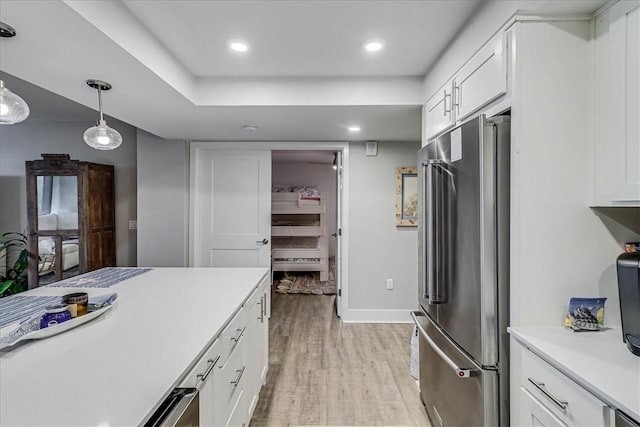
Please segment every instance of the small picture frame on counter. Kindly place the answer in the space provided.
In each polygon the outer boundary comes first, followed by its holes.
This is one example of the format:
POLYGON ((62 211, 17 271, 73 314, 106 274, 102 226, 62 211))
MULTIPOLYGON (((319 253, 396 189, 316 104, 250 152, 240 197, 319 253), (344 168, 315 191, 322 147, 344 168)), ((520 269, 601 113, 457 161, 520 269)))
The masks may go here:
POLYGON ((640 242, 626 242, 625 245, 625 252, 627 253, 631 253, 640 252, 640 242))

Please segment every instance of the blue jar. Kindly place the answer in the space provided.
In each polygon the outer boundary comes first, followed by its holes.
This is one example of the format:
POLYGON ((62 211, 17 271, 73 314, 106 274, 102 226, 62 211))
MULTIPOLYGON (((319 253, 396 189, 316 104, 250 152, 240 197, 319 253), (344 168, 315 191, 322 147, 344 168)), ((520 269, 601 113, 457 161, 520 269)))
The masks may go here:
POLYGON ((42 317, 40 323, 40 328, 42 329, 48 327, 53 326, 57 324, 62 323, 71 319, 71 314, 68 309, 67 305, 61 304, 56 305, 48 306, 45 313, 42 317))

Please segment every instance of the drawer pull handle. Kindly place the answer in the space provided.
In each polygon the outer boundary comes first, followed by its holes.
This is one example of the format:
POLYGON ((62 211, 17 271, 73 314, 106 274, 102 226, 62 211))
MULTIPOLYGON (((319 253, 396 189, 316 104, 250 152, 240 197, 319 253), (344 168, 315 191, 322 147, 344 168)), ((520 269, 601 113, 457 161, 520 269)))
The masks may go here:
POLYGON ((201 381, 205 381, 213 369, 216 365, 220 358, 219 354, 215 359, 208 359, 207 361, 209 365, 204 373, 201 374, 197 374, 197 378, 201 381))
POLYGON ((410 312, 410 314, 424 339, 429 345, 454 372, 457 378, 463 379, 467 379, 477 375, 478 373, 476 369, 463 368, 458 366, 432 339, 427 333, 422 324, 418 321, 417 317, 421 317, 426 316, 422 313, 417 311, 410 312))
POLYGON ((533 385, 556 405, 563 410, 567 409, 568 402, 559 399, 550 393, 546 388, 544 383, 536 381, 529 377, 528 380, 533 385))
POLYGON ((260 316, 256 318, 262 323, 264 322, 264 296, 261 296, 260 298, 260 302, 257 303, 260 305, 260 316))
POLYGON ((235 342, 236 344, 240 340, 244 333, 246 329, 246 325, 244 328, 240 329, 238 327, 237 331, 240 333, 235 337, 231 337, 231 340, 235 342))
POLYGON ((239 370, 237 370, 235 371, 239 373, 236 379, 231 381, 230 383, 234 385, 235 388, 239 383, 244 372, 246 367, 244 365, 243 368, 239 370))

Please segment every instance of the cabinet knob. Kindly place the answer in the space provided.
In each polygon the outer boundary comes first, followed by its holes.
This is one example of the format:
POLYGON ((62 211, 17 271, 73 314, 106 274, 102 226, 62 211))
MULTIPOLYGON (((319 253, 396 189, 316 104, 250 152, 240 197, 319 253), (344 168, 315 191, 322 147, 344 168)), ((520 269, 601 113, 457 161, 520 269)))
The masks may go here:
POLYGON ((256 241, 257 244, 261 244, 265 245, 269 243, 269 240, 265 238, 260 241, 256 241))

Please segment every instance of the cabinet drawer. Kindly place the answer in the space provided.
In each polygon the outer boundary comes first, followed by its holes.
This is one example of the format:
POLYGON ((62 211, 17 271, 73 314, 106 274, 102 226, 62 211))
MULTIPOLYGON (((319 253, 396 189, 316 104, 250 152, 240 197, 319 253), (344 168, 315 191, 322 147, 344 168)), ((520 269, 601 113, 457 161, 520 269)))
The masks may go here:
POLYGON ((227 427, 245 427, 247 424, 244 407, 245 407, 245 395, 243 391, 241 391, 234 406, 228 419, 225 425, 227 427))
POLYGON ((520 391, 522 401, 522 416, 523 418, 520 424, 524 427, 541 427, 566 427, 566 424, 562 422, 559 418, 527 390, 522 387, 520 391))
POLYGON ((221 350, 221 358, 219 363, 219 367, 225 365, 230 356, 235 350, 243 338, 246 332, 247 323, 246 314, 246 310, 241 309, 234 317, 223 331, 220 340, 222 341, 221 350))
POLYGON ((221 414, 230 414, 234 409, 245 387, 248 372, 244 356, 246 341, 243 336, 225 364, 221 367, 221 371, 214 386, 214 398, 216 401, 216 406, 221 414))
POLYGON ((524 350, 522 356, 521 387, 533 396, 540 402, 556 417, 568 426, 606 426, 609 412, 608 406, 600 400, 556 369, 529 351, 524 350))
POLYGON ((207 378, 215 367, 220 366, 221 360, 221 352, 222 344, 220 339, 216 339, 212 345, 207 350, 185 377, 185 379, 180 383, 179 387, 194 387, 199 389, 201 385, 207 378))

